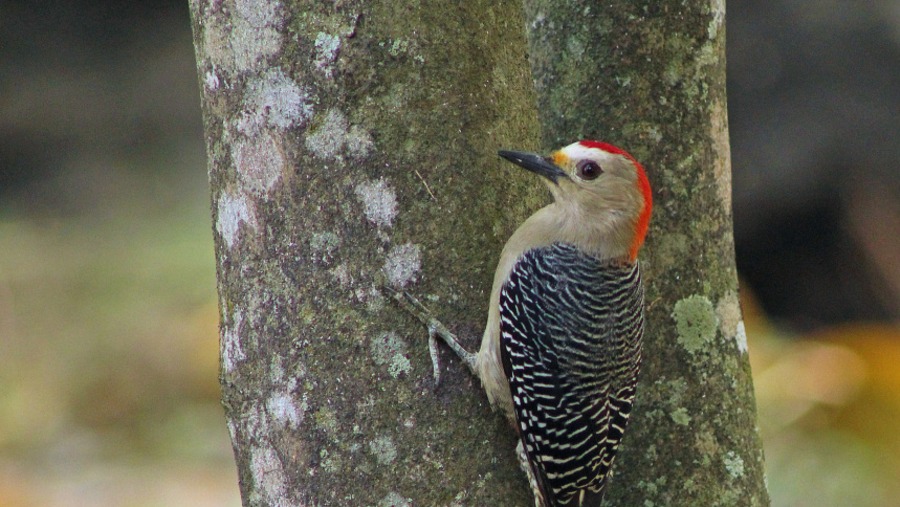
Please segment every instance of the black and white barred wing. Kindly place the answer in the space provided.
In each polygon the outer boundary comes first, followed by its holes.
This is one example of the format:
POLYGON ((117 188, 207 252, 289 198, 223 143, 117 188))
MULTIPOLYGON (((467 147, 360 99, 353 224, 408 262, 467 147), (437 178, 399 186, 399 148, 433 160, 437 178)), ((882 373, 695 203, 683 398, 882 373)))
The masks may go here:
POLYGON ((602 497, 607 475, 631 410, 640 360, 643 329, 643 293, 637 264, 605 263, 582 253, 569 244, 555 244, 526 252, 514 267, 500 297, 501 357, 510 386, 519 433, 530 465, 548 507, 598 505, 602 497))

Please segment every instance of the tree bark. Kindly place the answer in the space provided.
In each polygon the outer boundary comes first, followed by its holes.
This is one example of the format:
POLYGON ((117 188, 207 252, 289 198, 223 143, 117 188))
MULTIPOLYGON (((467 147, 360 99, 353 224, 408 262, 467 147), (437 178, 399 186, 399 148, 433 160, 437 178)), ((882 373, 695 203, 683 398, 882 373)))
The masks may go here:
POLYGON ((207 145, 221 317, 221 386, 226 418, 233 442, 244 505, 529 505, 531 494, 514 456, 514 433, 500 415, 490 410, 480 386, 449 351, 443 350, 443 384, 434 392, 424 328, 384 297, 383 283, 406 289, 423 299, 474 351, 481 337, 492 275, 501 247, 516 226, 548 197, 541 184, 495 157, 498 147, 536 149, 539 141, 520 5, 511 1, 422 2, 190 0, 207 145))
POLYGON ((608 141, 629 150, 647 169, 654 191, 654 213, 646 246, 641 256, 647 288, 648 320, 642 371, 633 415, 617 461, 607 503, 611 505, 718 506, 768 505, 762 448, 756 425, 756 412, 744 328, 739 307, 732 227, 730 161, 725 84, 725 1, 643 1, 525 0, 530 58, 537 90, 544 149, 548 150, 585 137, 608 141))
MULTIPOLYGON (((492 274, 501 246, 515 227, 547 198, 540 184, 494 158, 497 147, 535 149, 538 133, 519 4, 512 2, 305 2, 191 1, 209 164, 220 300, 223 403, 238 465, 245 505, 531 505, 531 495, 513 456, 514 434, 499 414, 490 412, 480 387, 452 355, 443 350, 443 383, 434 393, 423 329, 383 297, 382 284, 405 288, 420 296, 474 351, 481 335, 492 274)), ((648 286, 649 326, 638 401, 616 468, 608 502, 617 505, 764 505, 768 503, 734 266, 724 74, 724 6, 719 2, 608 3, 527 1, 526 18, 545 150, 585 137, 607 140, 627 148, 645 163, 655 189, 656 207, 649 240, 642 256, 648 286)))

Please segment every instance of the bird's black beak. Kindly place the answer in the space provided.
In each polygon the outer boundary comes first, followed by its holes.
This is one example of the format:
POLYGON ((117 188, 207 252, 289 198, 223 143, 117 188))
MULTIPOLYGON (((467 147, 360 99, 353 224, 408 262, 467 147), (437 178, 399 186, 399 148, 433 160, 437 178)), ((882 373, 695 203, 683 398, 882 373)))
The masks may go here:
POLYGON ((546 178, 557 184, 560 177, 565 178, 569 176, 563 170, 548 159, 537 154, 522 152, 501 150, 497 153, 503 158, 529 171, 533 172, 546 178))

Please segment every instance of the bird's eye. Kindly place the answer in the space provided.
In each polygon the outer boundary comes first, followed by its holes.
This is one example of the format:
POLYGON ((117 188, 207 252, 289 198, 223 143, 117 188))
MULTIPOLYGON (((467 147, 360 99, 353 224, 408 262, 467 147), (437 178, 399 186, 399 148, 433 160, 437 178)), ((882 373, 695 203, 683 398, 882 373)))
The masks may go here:
POLYGON ((597 178, 603 171, 599 164, 591 160, 579 160, 576 165, 577 173, 580 178, 584 180, 592 180, 597 178))

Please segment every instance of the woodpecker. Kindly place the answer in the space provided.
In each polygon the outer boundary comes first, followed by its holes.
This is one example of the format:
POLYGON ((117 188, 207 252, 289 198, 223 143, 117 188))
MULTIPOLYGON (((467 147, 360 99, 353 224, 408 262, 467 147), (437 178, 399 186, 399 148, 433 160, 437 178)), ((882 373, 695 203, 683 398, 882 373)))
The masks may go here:
POLYGON ((537 507, 600 506, 616 450, 625 430, 634 399, 640 363, 644 328, 644 293, 637 256, 647 232, 652 208, 650 183, 641 164, 626 151, 606 143, 584 140, 555 151, 548 156, 514 151, 499 151, 501 157, 544 178, 555 201, 532 215, 514 232, 502 251, 494 278, 486 327, 478 354, 467 352, 453 335, 411 296, 402 293, 394 296, 428 326, 437 382, 436 338, 444 340, 480 379, 491 403, 506 414, 519 434, 518 456, 531 484, 537 507))

